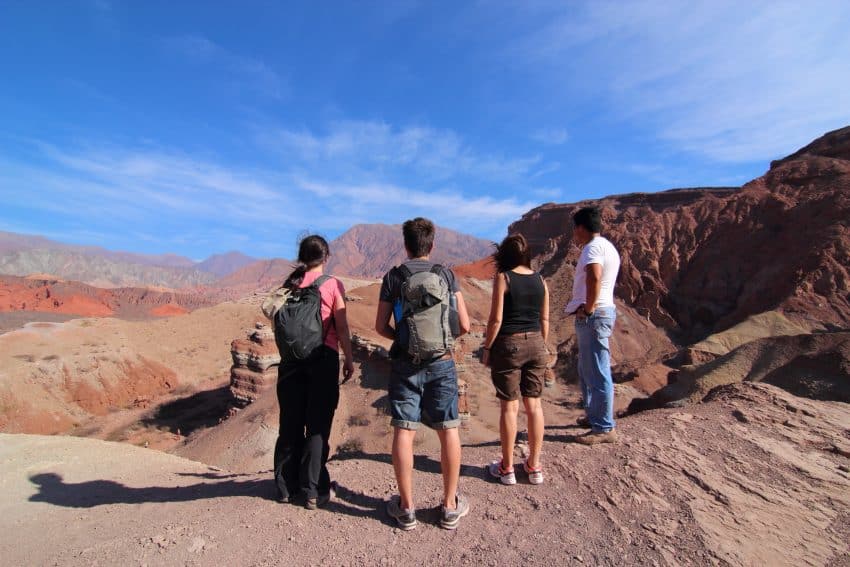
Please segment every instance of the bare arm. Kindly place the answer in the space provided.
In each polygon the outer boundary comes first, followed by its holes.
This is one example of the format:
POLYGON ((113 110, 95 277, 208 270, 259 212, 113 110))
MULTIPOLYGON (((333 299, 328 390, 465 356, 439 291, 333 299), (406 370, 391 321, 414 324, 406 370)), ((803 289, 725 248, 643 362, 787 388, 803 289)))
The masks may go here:
POLYGON ((384 301, 379 301, 376 317, 375 330, 379 335, 390 340, 395 340, 395 329, 389 324, 393 309, 392 303, 384 301))
POLYGON ((344 354, 343 377, 343 383, 347 382, 352 376, 354 370, 350 331, 347 318, 344 296, 341 294, 336 296, 334 304, 334 319, 338 338, 338 342, 344 354))
POLYGON ((586 301, 583 307, 586 315, 592 314, 595 309, 595 305, 598 300, 601 290, 602 265, 597 263, 586 265, 586 301))
POLYGON ((544 295, 540 313, 541 329, 541 334, 545 345, 547 343, 549 332, 549 294, 548 287, 543 280, 544 291, 544 295))
POLYGON ((491 307, 484 342, 484 350, 482 354, 482 364, 489 365, 489 350, 495 341, 501 327, 503 315, 504 300, 504 296, 506 288, 505 276, 501 273, 497 273, 494 277, 491 301, 491 307))
POLYGON ((458 320, 460 333, 459 337, 469 332, 471 327, 468 313, 462 293, 458 291, 455 293, 458 316, 458 320))

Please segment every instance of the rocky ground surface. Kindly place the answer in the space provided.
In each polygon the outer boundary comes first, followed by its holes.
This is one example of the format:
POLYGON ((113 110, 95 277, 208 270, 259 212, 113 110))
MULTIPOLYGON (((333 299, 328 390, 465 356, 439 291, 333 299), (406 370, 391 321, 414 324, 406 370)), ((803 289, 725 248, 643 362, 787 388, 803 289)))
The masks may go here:
POLYGON ((739 384, 716 389, 707 402, 680 409, 656 410, 620 420, 620 444, 588 448, 568 441, 579 430, 568 421, 549 422, 544 457, 546 483, 530 486, 521 475, 519 484, 509 488, 488 480, 483 467, 498 450, 493 443, 465 443, 461 487, 471 502, 471 511, 454 533, 437 526, 439 492, 438 453, 425 449, 417 459, 415 476, 420 526, 413 532, 398 531, 384 512, 384 502, 395 490, 387 453, 337 452, 329 467, 340 487, 336 498, 327 509, 314 511, 275 502, 269 472, 236 474, 148 449, 88 439, 0 434, 0 516, 3 525, 0 552, 8 564, 268 565, 275 564, 471 564, 504 565, 552 563, 602 565, 850 565, 850 408, 843 403, 807 401, 765 384, 739 384))

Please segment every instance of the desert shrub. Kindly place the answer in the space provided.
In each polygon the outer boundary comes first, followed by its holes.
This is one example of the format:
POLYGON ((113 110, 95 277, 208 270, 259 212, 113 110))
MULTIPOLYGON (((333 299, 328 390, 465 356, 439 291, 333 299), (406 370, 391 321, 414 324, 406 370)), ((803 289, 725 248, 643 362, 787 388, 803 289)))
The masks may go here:
POLYGON ((357 416, 353 415, 349 417, 348 422, 349 426, 367 426, 371 423, 367 416, 361 416, 363 415, 357 416))
POLYGON ((347 440, 338 446, 337 452, 341 454, 350 453, 358 453, 363 451, 363 441, 357 438, 353 438, 347 440))

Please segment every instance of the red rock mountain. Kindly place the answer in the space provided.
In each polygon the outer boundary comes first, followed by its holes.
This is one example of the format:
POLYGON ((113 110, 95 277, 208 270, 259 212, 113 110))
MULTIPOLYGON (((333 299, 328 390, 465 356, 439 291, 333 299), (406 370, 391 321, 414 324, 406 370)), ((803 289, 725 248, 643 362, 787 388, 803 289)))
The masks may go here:
POLYGON ((293 270, 293 262, 289 260, 280 258, 265 260, 260 260, 247 265, 236 271, 216 281, 214 287, 237 290, 241 293, 247 293, 260 289, 268 289, 282 281, 293 270))
POLYGON ((123 288, 101 289, 78 282, 30 277, 0 276, 0 313, 27 311, 73 315, 84 317, 115 316, 126 318, 144 318, 152 316, 168 316, 182 314, 212 303, 202 296, 158 291, 140 288, 123 288))
POLYGON ((220 277, 223 277, 233 273, 240 269, 257 261, 257 259, 246 255, 238 251, 232 251, 222 254, 215 254, 195 265, 195 268, 201 271, 213 274, 220 277))
MULTIPOLYGON (((380 277, 387 271, 406 259, 402 236, 401 225, 369 224, 362 224, 354 226, 330 243, 331 255, 328 271, 336 274, 357 277, 380 277)), ((492 242, 444 228, 438 226, 435 241, 435 245, 431 260, 449 266, 472 262, 494 252, 492 242)))
POLYGON ((596 205, 602 208, 605 227, 603 232, 620 250, 623 263, 615 295, 628 305, 685 344, 728 328, 754 314, 781 309, 787 316, 807 321, 812 327, 850 327, 850 126, 829 133, 794 154, 773 163, 767 174, 739 188, 707 188, 675 190, 650 194, 630 194, 571 204, 548 204, 530 211, 508 229, 527 235, 535 252, 535 261, 549 279, 556 305, 563 305, 569 295, 578 249, 572 245, 572 214, 581 206, 596 205))

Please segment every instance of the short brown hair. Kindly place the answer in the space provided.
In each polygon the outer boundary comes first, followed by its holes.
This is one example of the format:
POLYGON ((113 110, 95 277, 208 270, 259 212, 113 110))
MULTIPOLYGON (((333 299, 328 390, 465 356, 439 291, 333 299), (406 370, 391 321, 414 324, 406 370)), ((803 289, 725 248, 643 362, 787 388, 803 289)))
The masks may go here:
POLYGON ((497 249, 493 256, 498 272, 503 272, 514 269, 518 266, 524 266, 530 268, 531 260, 530 248, 526 239, 522 234, 518 233, 507 236, 497 247, 497 249))
POLYGON ((405 222, 402 227, 405 247, 411 257, 416 258, 429 255, 433 247, 435 232, 435 227, 432 221, 421 217, 418 217, 405 222))

